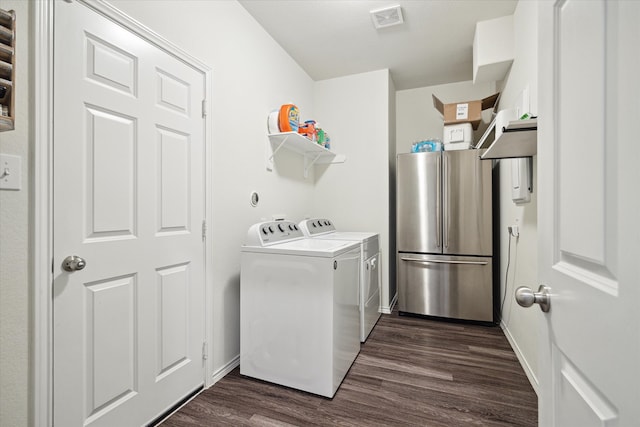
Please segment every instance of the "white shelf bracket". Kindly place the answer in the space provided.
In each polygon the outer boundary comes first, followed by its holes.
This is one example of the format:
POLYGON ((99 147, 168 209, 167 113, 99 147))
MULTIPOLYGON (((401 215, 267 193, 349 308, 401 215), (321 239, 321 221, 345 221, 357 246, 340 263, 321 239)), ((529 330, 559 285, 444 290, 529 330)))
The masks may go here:
POLYGON ((266 168, 269 172, 273 170, 274 162, 275 155, 280 151, 280 149, 284 147, 286 142, 290 135, 286 135, 280 142, 274 150, 270 139, 269 141, 268 139, 266 148, 267 150, 266 168))
POLYGON ((304 155, 304 178, 306 179, 308 176, 308 171, 316 162, 321 156, 321 154, 317 154, 314 159, 310 162, 309 161, 309 157, 308 155, 304 155))
MULTIPOLYGON (((273 149, 271 156, 267 159, 271 162, 275 156, 284 145, 286 142, 288 138, 288 135, 284 137, 282 141, 277 147, 274 151, 273 149)), ((270 142, 269 143, 270 145, 270 142)))

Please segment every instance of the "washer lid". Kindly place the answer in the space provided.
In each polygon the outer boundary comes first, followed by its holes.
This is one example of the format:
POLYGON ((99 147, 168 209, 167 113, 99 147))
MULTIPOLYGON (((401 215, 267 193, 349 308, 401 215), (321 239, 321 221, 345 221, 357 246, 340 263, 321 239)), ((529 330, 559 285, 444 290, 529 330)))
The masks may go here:
POLYGON ((321 257, 335 257, 351 250, 360 248, 360 243, 356 241, 316 239, 307 238, 266 246, 243 246, 241 250, 245 252, 271 253, 276 254, 321 257))

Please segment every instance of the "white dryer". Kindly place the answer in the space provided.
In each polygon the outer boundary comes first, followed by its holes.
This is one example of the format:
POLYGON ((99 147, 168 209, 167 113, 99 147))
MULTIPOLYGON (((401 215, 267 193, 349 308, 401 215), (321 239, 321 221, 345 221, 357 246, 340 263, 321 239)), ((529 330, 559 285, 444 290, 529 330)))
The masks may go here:
POLYGON ((361 250, 361 265, 359 293, 360 341, 365 342, 380 316, 380 294, 381 272, 380 257, 379 234, 370 232, 352 232, 336 231, 333 222, 327 219, 314 218, 301 221, 298 226, 306 236, 321 239, 355 241, 359 243, 361 250))
POLYGON ((295 223, 286 221, 274 221, 255 224, 249 229, 246 242, 241 249, 240 325, 240 374, 332 398, 360 350, 358 307, 358 289, 360 265, 360 246, 356 241, 307 239, 295 223))

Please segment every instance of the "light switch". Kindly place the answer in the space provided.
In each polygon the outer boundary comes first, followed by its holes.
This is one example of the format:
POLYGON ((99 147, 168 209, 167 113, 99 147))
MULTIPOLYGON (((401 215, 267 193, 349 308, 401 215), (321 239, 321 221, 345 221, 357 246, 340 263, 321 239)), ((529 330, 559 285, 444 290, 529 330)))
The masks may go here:
POLYGON ((0 154, 0 189, 7 190, 21 190, 21 157, 13 155, 0 154))

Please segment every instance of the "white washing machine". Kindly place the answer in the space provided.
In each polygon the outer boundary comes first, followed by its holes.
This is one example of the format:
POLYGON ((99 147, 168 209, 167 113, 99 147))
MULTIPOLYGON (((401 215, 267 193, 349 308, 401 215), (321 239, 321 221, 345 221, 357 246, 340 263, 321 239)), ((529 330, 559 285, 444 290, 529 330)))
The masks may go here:
POLYGON ((355 241, 359 243, 361 250, 361 266, 359 292, 360 342, 365 342, 380 316, 380 291, 381 275, 379 237, 378 233, 364 232, 350 232, 336 231, 333 221, 316 218, 304 220, 298 224, 300 228, 306 236, 321 239, 355 241))
POLYGON ((360 245, 354 241, 310 239, 306 237, 295 223, 287 221, 272 221, 255 224, 249 229, 246 242, 241 249, 240 330, 240 374, 332 398, 360 350, 358 306, 358 287, 361 258, 360 245))

